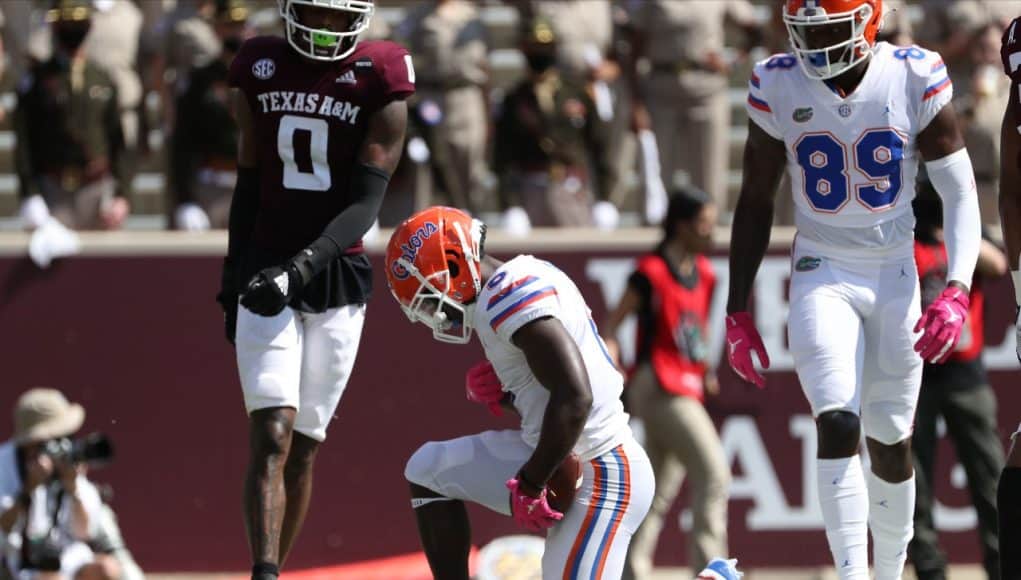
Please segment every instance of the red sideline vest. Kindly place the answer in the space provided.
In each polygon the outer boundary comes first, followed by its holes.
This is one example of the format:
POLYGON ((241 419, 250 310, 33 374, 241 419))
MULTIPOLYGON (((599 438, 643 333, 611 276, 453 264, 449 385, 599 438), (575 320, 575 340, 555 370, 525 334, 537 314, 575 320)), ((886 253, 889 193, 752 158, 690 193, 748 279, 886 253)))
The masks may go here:
MULTIPOLYGON (((941 244, 924 244, 915 240, 914 253, 921 283, 921 293, 923 309, 936 299, 946 286, 947 268, 947 260, 945 246, 941 244)), ((947 361, 966 362, 972 361, 979 357, 984 346, 983 307, 984 299, 980 279, 976 274, 971 288, 969 312, 958 344, 947 361)))
POLYGON ((647 337, 651 344, 639 345, 639 349, 649 352, 650 363, 662 387, 670 393, 704 400, 703 383, 707 365, 706 331, 710 305, 715 285, 715 275, 708 259, 701 255, 696 258, 695 266, 698 273, 698 284, 692 289, 687 288, 676 279, 664 259, 659 254, 650 254, 639 259, 636 269, 650 281, 652 305, 651 329, 638 327, 638 340, 647 337))

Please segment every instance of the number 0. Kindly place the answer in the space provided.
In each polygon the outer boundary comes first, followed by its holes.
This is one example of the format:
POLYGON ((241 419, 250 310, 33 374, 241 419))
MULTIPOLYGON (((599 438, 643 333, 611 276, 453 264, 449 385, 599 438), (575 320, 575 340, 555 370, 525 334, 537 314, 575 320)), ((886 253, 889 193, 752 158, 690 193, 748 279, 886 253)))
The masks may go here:
POLYGON ((288 189, 315 191, 326 191, 331 188, 332 182, 328 159, 328 147, 329 127, 326 120, 285 114, 280 120, 278 132, 278 153, 283 163, 283 186, 288 189), (304 135, 308 135, 307 144, 304 135))

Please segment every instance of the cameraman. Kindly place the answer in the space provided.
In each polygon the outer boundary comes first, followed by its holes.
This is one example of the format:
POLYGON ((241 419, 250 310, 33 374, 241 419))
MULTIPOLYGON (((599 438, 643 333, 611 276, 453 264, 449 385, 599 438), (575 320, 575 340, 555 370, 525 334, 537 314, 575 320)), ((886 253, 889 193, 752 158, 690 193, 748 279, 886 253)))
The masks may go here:
POLYGON ((19 399, 14 412, 14 439, 0 445, 0 546, 6 573, 15 580, 114 580, 120 578, 120 567, 111 556, 93 553, 87 543, 98 531, 102 508, 101 498, 95 486, 85 477, 85 465, 71 462, 61 440, 76 433, 84 421, 85 411, 80 405, 69 403, 62 393, 53 389, 35 388, 24 393, 19 399))

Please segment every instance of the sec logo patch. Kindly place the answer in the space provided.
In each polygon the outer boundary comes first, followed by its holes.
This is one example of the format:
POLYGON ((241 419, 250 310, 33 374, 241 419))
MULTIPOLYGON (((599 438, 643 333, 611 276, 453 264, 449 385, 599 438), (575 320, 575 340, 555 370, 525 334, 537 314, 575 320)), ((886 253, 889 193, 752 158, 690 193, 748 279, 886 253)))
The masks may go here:
POLYGON ((252 66, 252 72, 255 77, 261 80, 266 80, 272 77, 275 73, 275 64, 273 60, 268 58, 262 58, 254 63, 252 66))

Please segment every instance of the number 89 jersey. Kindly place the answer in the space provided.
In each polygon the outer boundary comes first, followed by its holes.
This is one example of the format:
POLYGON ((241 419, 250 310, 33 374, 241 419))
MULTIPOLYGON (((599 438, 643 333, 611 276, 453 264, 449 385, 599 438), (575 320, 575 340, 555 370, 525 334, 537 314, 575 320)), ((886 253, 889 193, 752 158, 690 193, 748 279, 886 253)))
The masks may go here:
POLYGON ((785 142, 799 234, 826 245, 910 252, 914 219, 911 210, 917 170, 916 137, 952 98, 952 85, 940 55, 918 47, 898 47, 878 42, 863 80, 852 94, 843 98, 825 82, 807 78, 792 55, 778 54, 757 64, 751 77, 746 108, 752 120, 768 134, 785 142))
POLYGON ((336 62, 319 62, 300 56, 282 37, 266 36, 249 39, 232 62, 228 78, 230 85, 242 91, 252 112, 261 185, 258 214, 252 241, 261 249, 285 258, 294 254, 321 235, 327 224, 349 204, 348 189, 351 175, 372 114, 394 100, 414 94, 414 71, 409 54, 397 44, 386 41, 361 41, 350 56, 336 62))

